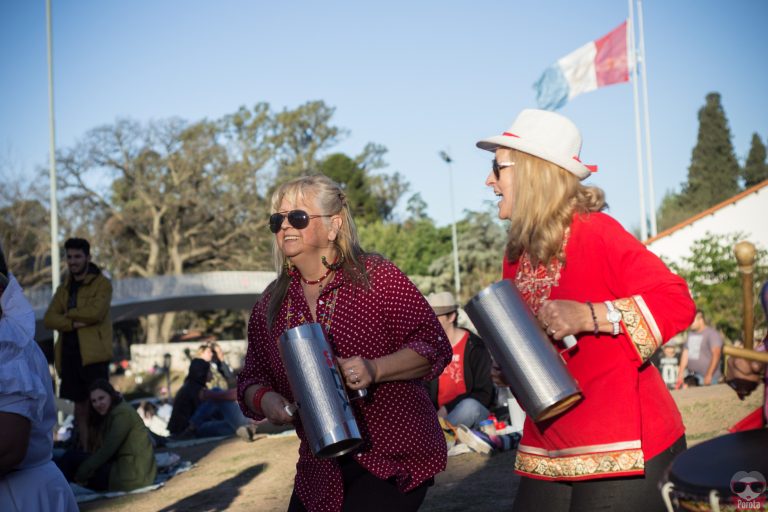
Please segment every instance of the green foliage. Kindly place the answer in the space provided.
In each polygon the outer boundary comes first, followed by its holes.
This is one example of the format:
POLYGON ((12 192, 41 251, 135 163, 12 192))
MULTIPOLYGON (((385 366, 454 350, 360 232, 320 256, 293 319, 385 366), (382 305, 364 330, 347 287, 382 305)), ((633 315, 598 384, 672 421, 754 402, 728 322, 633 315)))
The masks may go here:
POLYGON ((423 199, 420 193, 416 193, 409 198, 407 202, 406 210, 409 214, 410 218, 417 221, 422 220, 426 220, 429 218, 426 212, 428 207, 427 203, 423 199))
MULTIPOLYGON (((485 287, 501 278, 501 263, 507 238, 504 227, 497 221, 493 212, 489 210, 483 212, 465 211, 465 216, 457 225, 458 253, 461 283, 460 301, 464 302, 485 287)), ((453 290, 453 255, 449 252, 438 259, 430 266, 429 273, 434 278, 432 282, 434 289, 428 291, 445 290, 453 290)))
POLYGON ((683 204, 682 196, 669 190, 664 196, 659 207, 657 221, 658 229, 662 231, 674 226, 686 220, 696 214, 695 210, 691 211, 687 206, 683 204))
POLYGON ((408 186, 397 173, 393 176, 369 174, 366 164, 374 167, 383 165, 382 157, 385 150, 380 147, 368 145, 363 154, 354 159, 340 153, 329 155, 320 163, 319 168, 321 172, 340 184, 346 193, 348 202, 357 223, 366 223, 378 220, 388 220, 403 193, 407 190, 408 186))
MULTIPOLYGON (((714 326, 732 340, 741 339, 743 316, 741 279, 733 251, 734 244, 745 239, 745 234, 736 232, 726 235, 714 235, 709 233, 702 239, 698 240, 691 246, 691 255, 683 259, 683 265, 669 265, 674 270, 686 280, 698 308, 704 311, 707 316, 709 324, 714 326)), ((759 287, 768 277, 768 254, 765 249, 758 248, 755 263, 754 276, 755 298, 759 287)), ((763 317, 757 302, 754 307, 756 321, 763 317)))
POLYGON ((379 217, 379 211, 377 201, 371 191, 370 181, 364 169, 359 166, 352 158, 340 153, 336 153, 325 158, 318 168, 321 172, 341 185, 345 193, 353 215, 357 222, 371 221, 379 217))
POLYGON ((450 227, 436 227, 430 219, 420 219, 418 220, 409 220, 402 224, 384 222, 380 221, 361 225, 359 230, 362 245, 365 250, 379 253, 391 260, 406 274, 410 277, 429 274, 429 270, 434 261, 451 252, 451 236, 450 227))
POLYGON ((665 197, 658 212, 658 224, 662 231, 737 194, 740 190, 739 179, 741 171, 733 149, 727 118, 721 104, 719 92, 707 94, 705 105, 698 112, 699 126, 697 143, 693 150, 687 178, 680 194, 668 193, 665 197))
POLYGON ((758 134, 754 133, 752 138, 750 150, 742 172, 745 187, 749 188, 760 183, 768 178, 768 163, 766 163, 766 148, 758 134))
POLYGON ((706 105, 699 110, 699 130, 697 143, 693 150, 687 183, 683 188, 683 204, 701 211, 729 198, 740 191, 739 182, 740 169, 733 148, 729 126, 718 93, 709 93, 706 99, 706 105))
POLYGON ((292 110, 286 109, 274 115, 272 126, 272 134, 269 140, 274 150, 278 169, 277 184, 304 175, 315 172, 321 159, 321 153, 337 144, 347 133, 347 131, 331 124, 331 119, 336 108, 328 106, 322 101, 310 101, 292 110))

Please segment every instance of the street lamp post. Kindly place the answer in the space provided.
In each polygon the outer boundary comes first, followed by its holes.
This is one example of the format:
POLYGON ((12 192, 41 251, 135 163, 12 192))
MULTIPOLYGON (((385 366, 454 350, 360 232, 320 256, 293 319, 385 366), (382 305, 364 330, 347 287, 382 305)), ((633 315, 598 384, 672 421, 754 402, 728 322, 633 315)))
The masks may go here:
POLYGON ((439 154, 440 158, 448 165, 449 173, 449 185, 450 191, 449 196, 452 224, 452 241, 453 251, 454 273, 455 293, 458 299, 461 287, 460 278, 458 252, 457 234, 454 204, 453 173, 452 170, 452 159, 446 151, 440 151, 439 154))
POLYGON ((47 44, 48 81, 49 103, 49 170, 50 192, 50 223, 51 245, 52 292, 55 293, 60 281, 60 263, 58 241, 58 214, 56 184, 55 130, 54 109, 53 70, 51 6, 50 0, 46 0, 46 22, 47 44))

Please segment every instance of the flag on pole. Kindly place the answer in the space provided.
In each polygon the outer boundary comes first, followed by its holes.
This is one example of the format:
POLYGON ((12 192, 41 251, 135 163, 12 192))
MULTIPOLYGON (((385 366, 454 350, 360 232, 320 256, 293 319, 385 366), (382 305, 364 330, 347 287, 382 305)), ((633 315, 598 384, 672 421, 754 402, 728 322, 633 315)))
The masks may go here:
POLYGON ((546 70, 535 84, 538 107, 548 110, 557 110, 577 95, 611 84, 629 81, 627 30, 627 24, 625 20, 620 26, 601 38, 590 42, 562 58, 546 70))

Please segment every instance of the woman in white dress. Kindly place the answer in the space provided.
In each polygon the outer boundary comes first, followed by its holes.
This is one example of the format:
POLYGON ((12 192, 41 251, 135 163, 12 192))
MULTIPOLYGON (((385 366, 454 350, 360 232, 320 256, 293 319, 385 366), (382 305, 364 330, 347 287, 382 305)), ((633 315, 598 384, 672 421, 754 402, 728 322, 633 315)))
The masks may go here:
POLYGON ((52 460, 52 431, 56 418, 52 382, 45 357, 33 338, 35 326, 34 313, 15 278, 5 270, 4 259, 0 250, 0 326, 0 433, 0 510, 7 512, 76 512, 78 508, 70 486, 52 460))

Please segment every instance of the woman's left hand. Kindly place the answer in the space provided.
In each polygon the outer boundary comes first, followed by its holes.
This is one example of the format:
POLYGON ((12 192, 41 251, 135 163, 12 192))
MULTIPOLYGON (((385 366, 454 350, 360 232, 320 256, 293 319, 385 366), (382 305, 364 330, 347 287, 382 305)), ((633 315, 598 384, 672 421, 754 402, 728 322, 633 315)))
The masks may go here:
POLYGON ((550 301, 545 301, 538 313, 537 317, 546 331, 548 335, 557 340, 560 340, 569 335, 574 335, 586 331, 591 331, 593 322, 589 308, 585 303, 567 300, 554 300, 550 301))
POLYGON ((339 366, 347 387, 353 390, 366 389, 376 381, 376 366, 374 362, 357 356, 349 358, 337 358, 339 366))

